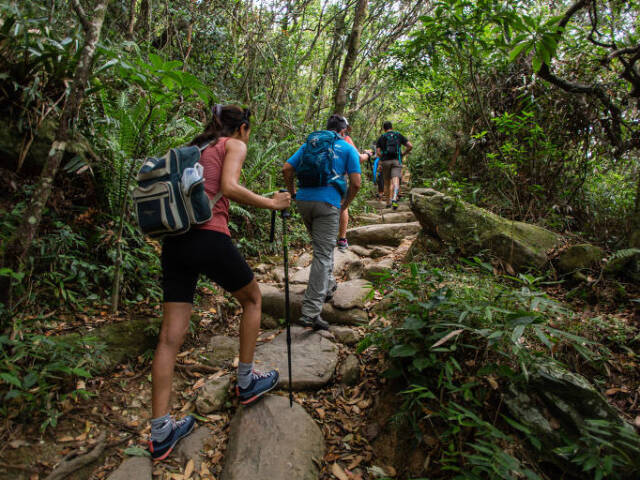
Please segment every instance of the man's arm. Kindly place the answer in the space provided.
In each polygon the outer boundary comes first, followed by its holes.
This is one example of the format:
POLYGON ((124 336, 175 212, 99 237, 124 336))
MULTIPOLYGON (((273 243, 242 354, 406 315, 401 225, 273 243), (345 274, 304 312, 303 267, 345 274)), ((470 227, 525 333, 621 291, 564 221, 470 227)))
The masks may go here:
POLYGON ((295 176, 295 169, 290 163, 286 162, 283 166, 282 170, 286 188, 289 192, 294 199, 295 197, 295 184, 294 180, 295 176))
POLYGON ((349 173, 349 187, 347 192, 346 199, 343 201, 341 206, 342 210, 347 209, 357 194, 361 186, 361 173, 349 173))
POLYGON ((409 154, 411 151, 413 147, 413 146, 410 141, 407 140, 405 144, 405 150, 402 154, 403 157, 409 154))

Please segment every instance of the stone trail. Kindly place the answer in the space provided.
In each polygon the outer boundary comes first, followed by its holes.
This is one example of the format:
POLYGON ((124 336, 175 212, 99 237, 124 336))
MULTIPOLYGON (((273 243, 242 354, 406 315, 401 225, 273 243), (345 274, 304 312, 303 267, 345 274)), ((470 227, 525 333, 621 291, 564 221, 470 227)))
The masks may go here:
MULTIPOLYGON (((421 227, 406 203, 401 203, 397 211, 386 209, 383 203, 370 200, 369 205, 379 212, 362 216, 364 226, 348 229, 347 237, 351 246, 346 252, 336 249, 334 257, 334 274, 338 280, 338 288, 332 300, 324 306, 322 317, 332 324, 328 332, 317 332, 292 325, 292 339, 293 391, 316 390, 337 379, 346 385, 356 384, 360 377, 360 360, 352 353, 339 362, 339 344, 354 346, 360 339, 362 334, 351 326, 368 323, 367 300, 373 280, 393 267, 394 256, 400 243, 418 233, 421 227)), ((250 408, 239 408, 232 421, 221 480, 244 480, 251 478, 258 480, 317 480, 320 475, 320 467, 325 451, 325 440, 319 427, 310 415, 296 402, 290 409, 288 397, 279 395, 277 390, 250 408)), ((275 326, 284 316, 284 268, 260 264, 255 269, 263 299, 263 328, 275 326)), ((288 381, 286 331, 269 335, 272 339, 256 347, 255 362, 259 370, 278 369, 280 373, 279 392, 286 396, 288 381)), ((229 374, 206 381, 201 388, 195 405, 199 414, 205 415, 222 408, 227 401, 232 382, 229 374)), ((311 254, 307 252, 291 260, 290 275, 290 301, 292 322, 298 319, 310 272, 311 254)), ((200 426, 179 444, 172 456, 185 465, 190 460, 194 460, 194 479, 199 478, 201 460, 200 453, 206 449, 213 433, 205 426, 200 426)), ((218 367, 230 367, 238 353, 238 339, 217 335, 210 340, 207 364, 218 367)), ((152 480, 152 464, 148 458, 127 458, 107 480, 141 479, 152 480)))

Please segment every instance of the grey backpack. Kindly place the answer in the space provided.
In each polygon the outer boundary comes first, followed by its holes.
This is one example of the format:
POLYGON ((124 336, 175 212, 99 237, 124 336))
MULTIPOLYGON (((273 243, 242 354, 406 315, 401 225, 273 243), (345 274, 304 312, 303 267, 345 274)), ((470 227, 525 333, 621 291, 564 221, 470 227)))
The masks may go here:
POLYGON ((211 200, 204 190, 204 177, 193 176, 194 170, 201 172, 199 164, 201 153, 208 145, 203 147, 189 146, 172 149, 162 157, 152 157, 147 159, 139 171, 136 179, 138 185, 133 192, 133 201, 139 226, 143 233, 153 238, 161 238, 167 235, 177 235, 185 233, 194 225, 205 223, 212 217, 212 207, 222 196, 221 191, 211 200), (183 182, 186 169, 196 181, 183 182))

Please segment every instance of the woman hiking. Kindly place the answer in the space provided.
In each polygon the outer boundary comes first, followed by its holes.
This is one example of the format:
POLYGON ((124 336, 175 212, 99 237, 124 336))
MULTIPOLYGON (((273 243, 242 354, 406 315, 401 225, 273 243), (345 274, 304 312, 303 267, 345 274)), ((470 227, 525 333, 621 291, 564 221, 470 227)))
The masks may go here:
POLYGON ((231 241, 229 227, 229 200, 256 207, 277 210, 288 208, 291 202, 290 193, 277 193, 271 198, 260 196, 239 184, 241 170, 246 157, 250 131, 250 111, 234 105, 214 105, 212 119, 203 132, 192 141, 190 145, 205 146, 200 161, 204 169, 205 191, 211 199, 220 191, 223 195, 212 208, 212 218, 204 224, 195 226, 185 234, 164 239, 162 249, 163 320, 152 368, 152 413, 149 449, 154 460, 163 460, 169 455, 177 442, 192 431, 196 420, 190 415, 176 422, 171 416, 169 404, 176 357, 187 333, 192 310, 194 293, 199 275, 203 274, 229 292, 240 302, 243 311, 240 326, 240 348, 236 390, 241 404, 248 405, 256 401, 260 396, 274 388, 278 382, 278 373, 274 370, 263 374, 253 371, 253 357, 261 319, 261 294, 251 269, 231 241))

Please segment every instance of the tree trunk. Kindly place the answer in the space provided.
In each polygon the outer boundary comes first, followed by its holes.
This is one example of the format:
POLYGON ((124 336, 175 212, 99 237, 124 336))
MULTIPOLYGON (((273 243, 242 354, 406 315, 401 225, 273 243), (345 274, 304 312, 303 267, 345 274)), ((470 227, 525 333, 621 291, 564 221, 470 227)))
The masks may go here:
POLYGON ((363 28, 363 24, 367 11, 368 0, 358 0, 356 7, 352 29, 348 41, 347 52, 338 84, 335 94, 334 104, 335 106, 334 112, 343 115, 347 101, 347 84, 357 57, 358 52, 360 45, 360 40, 363 28))
POLYGON ((73 7, 76 12, 85 32, 85 40, 75 72, 72 86, 57 129, 56 134, 34 193, 26 210, 23 222, 19 226, 4 253, 5 257, 5 263, 19 269, 23 264, 39 226, 45 206, 52 191, 54 179, 57 173, 65 151, 67 142, 71 139, 74 125, 84 98, 85 88, 89 78, 98 41, 101 33, 107 5, 110 0, 101 0, 91 11, 91 16, 87 15, 78 0, 72 0, 73 7))
POLYGON ((137 0, 130 0, 130 4, 129 19, 128 26, 127 37, 130 41, 134 39, 135 15, 136 11, 137 0))

